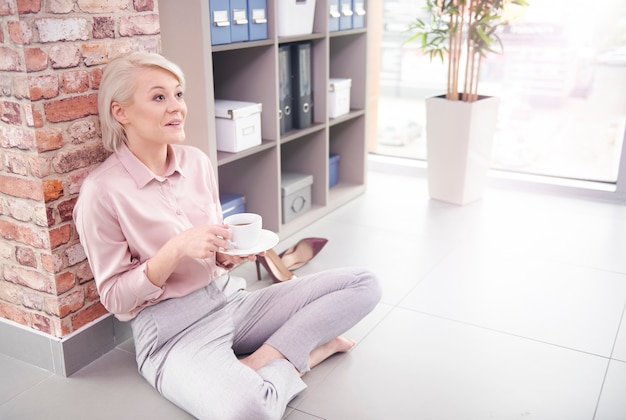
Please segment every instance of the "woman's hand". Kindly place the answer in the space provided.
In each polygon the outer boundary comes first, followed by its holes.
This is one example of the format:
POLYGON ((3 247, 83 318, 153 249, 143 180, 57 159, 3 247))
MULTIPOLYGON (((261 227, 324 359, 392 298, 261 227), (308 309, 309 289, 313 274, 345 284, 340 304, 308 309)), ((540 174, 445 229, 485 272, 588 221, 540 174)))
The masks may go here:
POLYGON ((224 254, 217 251, 215 258, 217 263, 221 266, 227 269, 230 269, 237 265, 242 263, 246 261, 256 261, 256 255, 239 256, 224 254))
POLYGON ((166 281, 183 259, 187 257, 192 258, 204 259, 214 257, 220 248, 228 249, 230 245, 229 240, 231 236, 227 225, 202 225, 193 227, 173 237, 161 247, 153 257, 148 260, 146 274, 149 280, 158 287, 162 287, 166 281))
POLYGON ((228 249, 230 245, 229 240, 231 235, 227 225, 202 225, 193 227, 181 233, 172 239, 176 244, 182 256, 204 259, 213 257, 220 248, 228 249))

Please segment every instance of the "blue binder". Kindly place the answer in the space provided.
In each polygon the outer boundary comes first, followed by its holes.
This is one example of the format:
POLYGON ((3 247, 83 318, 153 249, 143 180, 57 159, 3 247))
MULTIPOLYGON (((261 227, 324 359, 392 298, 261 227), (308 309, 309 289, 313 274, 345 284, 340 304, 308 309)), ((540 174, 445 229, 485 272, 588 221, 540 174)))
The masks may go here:
POLYGON ((340 10, 339 4, 339 0, 329 0, 329 31, 331 32, 339 30, 339 20, 341 15, 340 10))
POLYGON ((365 15, 366 13, 364 0, 352 0, 352 9, 353 13, 352 20, 352 28, 363 28, 365 25, 365 15))
POLYGON ((213 45, 226 44, 231 42, 230 17, 230 11, 229 0, 209 0, 209 8, 211 20, 211 44, 213 45))
POLYGON ((339 29, 342 30, 352 29, 352 18, 353 14, 352 7, 352 0, 339 0, 340 10, 341 15, 339 19, 339 29))
POLYGON ((267 39, 268 35, 267 22, 267 13, 266 0, 248 0, 248 11, 249 33, 249 40, 258 40, 267 39))
POLYGON ((231 42, 240 42, 249 40, 248 27, 249 27, 248 20, 248 0, 230 0, 231 32, 231 42))

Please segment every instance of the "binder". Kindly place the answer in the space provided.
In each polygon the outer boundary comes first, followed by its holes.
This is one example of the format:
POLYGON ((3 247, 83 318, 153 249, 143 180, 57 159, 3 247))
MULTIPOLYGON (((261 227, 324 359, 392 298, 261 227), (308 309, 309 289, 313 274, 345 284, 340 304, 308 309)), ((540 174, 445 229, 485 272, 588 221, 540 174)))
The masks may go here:
POLYGON ((249 40, 258 40, 267 39, 268 35, 267 22, 267 9, 266 0, 248 0, 248 20, 249 40))
POLYGON ((339 28, 341 30, 346 30, 352 28, 352 18, 353 14, 352 7, 352 0, 339 0, 340 9, 339 28))
POLYGON ((301 129, 309 127, 312 123, 313 119, 312 84, 312 43, 307 41, 293 44, 291 53, 292 69, 293 115, 293 122, 294 128, 301 129))
POLYGON ((365 25, 365 15, 366 13, 364 0, 352 0, 352 9, 353 13, 352 20, 352 28, 363 28, 365 25))
POLYGON ((240 42, 249 40, 248 27, 248 0, 230 0, 231 32, 231 42, 240 42))
POLYGON ((292 130, 293 126, 291 77, 292 72, 291 67, 291 44, 284 44, 279 46, 278 54, 279 66, 279 121, 280 133, 281 135, 288 131, 292 130))
POLYGON ((230 15, 230 11, 229 0, 209 0, 209 8, 211 20, 211 44, 213 45, 226 44, 231 42, 230 15))
POLYGON ((337 31, 339 30, 339 19, 341 15, 339 7, 339 0, 329 0, 329 22, 328 27, 330 32, 337 31))

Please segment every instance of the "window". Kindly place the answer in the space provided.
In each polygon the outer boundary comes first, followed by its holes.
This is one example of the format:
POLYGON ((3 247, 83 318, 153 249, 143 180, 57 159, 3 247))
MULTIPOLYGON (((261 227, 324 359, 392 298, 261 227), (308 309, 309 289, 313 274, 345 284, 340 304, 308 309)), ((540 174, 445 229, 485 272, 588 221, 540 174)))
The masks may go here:
MULTIPOLYGON (((626 127, 626 3, 622 0, 598 0, 590 8, 588 2, 568 0, 531 0, 523 20, 502 29, 500 33, 505 54, 489 56, 482 64, 480 93, 501 97, 498 125, 492 156, 492 168, 506 171, 612 183, 617 183, 621 159, 626 127)), ((402 44, 407 35, 404 31, 409 22, 420 15, 423 1, 407 0, 384 0, 380 84, 378 140, 373 153, 421 159, 427 159, 424 98, 442 93, 445 85, 445 65, 439 61, 431 61, 419 51, 417 44, 402 44)))

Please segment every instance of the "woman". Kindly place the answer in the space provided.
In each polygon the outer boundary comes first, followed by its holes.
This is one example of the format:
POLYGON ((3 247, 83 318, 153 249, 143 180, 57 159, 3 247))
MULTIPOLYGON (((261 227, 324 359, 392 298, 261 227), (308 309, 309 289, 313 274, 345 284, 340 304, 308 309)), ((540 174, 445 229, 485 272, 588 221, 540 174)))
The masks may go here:
POLYGON ((113 59, 104 71, 98 101, 104 147, 114 153, 85 179, 74 212, 76 226, 93 272, 103 305, 121 320, 131 322, 138 366, 141 373, 161 394, 196 417, 203 419, 279 419, 289 401, 306 387, 300 376, 334 353, 349 351, 355 342, 339 336, 369 313, 379 301, 381 292, 376 278, 364 269, 331 270, 281 283, 253 292, 230 287, 227 270, 256 256, 240 257, 223 254, 219 250, 228 248, 230 235, 227 225, 223 224, 216 182, 210 160, 197 149, 181 145, 185 138, 184 125, 187 109, 183 96, 185 81, 180 68, 157 53, 136 52, 113 59))

